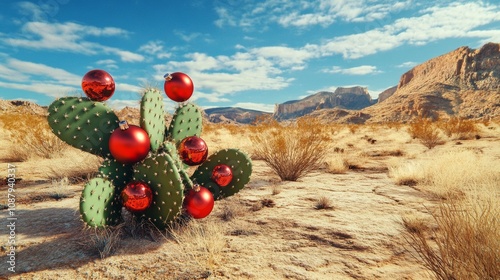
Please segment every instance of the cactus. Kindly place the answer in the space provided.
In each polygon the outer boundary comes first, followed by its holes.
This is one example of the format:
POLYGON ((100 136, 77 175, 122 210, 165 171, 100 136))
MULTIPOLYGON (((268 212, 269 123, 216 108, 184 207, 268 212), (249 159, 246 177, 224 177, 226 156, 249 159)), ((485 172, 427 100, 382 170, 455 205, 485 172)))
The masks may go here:
POLYGON ((247 155, 240 151, 235 149, 227 149, 216 152, 212 155, 202 164, 197 168, 191 178, 193 182, 201 183, 205 182, 204 186, 210 190, 214 196, 215 201, 216 200, 233 195, 243 188, 249 181, 252 170, 252 166, 251 161, 247 155), (233 178, 230 184, 224 187, 219 187, 218 185, 211 181, 212 171, 217 164, 227 164, 232 170, 233 174, 233 178))
POLYGON ((50 105, 48 109, 48 122, 54 134, 64 141, 72 146, 93 154, 106 157, 110 155, 108 144, 103 145, 102 143, 108 143, 112 131, 118 127, 118 118, 111 109, 102 103, 92 101, 87 98, 69 97, 65 97, 57 100, 50 105))
POLYGON ((202 129, 202 117, 201 112, 199 108, 192 104, 188 103, 188 104, 178 107, 173 117, 171 122, 167 133, 170 139, 177 144, 185 138, 191 136, 200 136, 202 129))
POLYGON ((151 151, 156 152, 163 142, 165 134, 165 123, 163 103, 163 99, 162 95, 160 91, 155 89, 148 89, 144 94, 141 101, 140 116, 140 124, 143 129, 146 130, 149 136, 151 145, 151 151))
POLYGON ((180 215, 183 199, 183 186, 180 174, 172 158, 168 154, 164 153, 147 158, 135 166, 134 175, 134 180, 142 181, 149 185, 153 193, 153 201, 151 206, 143 213, 139 216, 146 218, 155 224, 158 228, 164 228, 175 220, 180 215))
POLYGON ((150 221, 159 228, 163 229, 177 221, 182 212, 185 194, 197 184, 207 187, 213 194, 215 199, 220 199, 234 194, 243 188, 249 181, 252 168, 250 159, 243 152, 233 149, 223 150, 213 154, 190 175, 190 167, 184 164, 178 153, 177 146, 185 138, 191 136, 200 136, 202 129, 202 114, 198 107, 190 103, 183 103, 177 108, 170 124, 166 125, 164 115, 163 97, 159 90, 147 89, 141 100, 140 125, 148 134, 151 146, 148 156, 141 161, 134 164, 122 164, 112 157, 109 147, 109 139, 114 130, 119 127, 118 117, 103 103, 86 98, 68 97, 58 99, 49 106, 48 122, 54 134, 67 143, 84 151, 89 152, 104 158, 102 165, 98 168, 98 176, 85 184, 80 201, 80 212, 82 220, 90 227, 102 227, 119 224, 123 220, 121 214, 122 208, 121 193, 128 183, 135 181, 141 181, 149 185, 153 193, 152 205, 142 212, 133 213, 133 217, 150 221), (232 182, 227 187, 219 187, 210 177, 213 168, 221 162, 231 167, 233 174, 232 182))
POLYGON ((92 227, 103 227, 109 225, 117 225, 121 219, 121 204, 117 199, 115 195, 115 189, 111 181, 101 178, 94 178, 86 184, 82 193, 80 201, 80 211, 82 220, 88 225, 92 227))

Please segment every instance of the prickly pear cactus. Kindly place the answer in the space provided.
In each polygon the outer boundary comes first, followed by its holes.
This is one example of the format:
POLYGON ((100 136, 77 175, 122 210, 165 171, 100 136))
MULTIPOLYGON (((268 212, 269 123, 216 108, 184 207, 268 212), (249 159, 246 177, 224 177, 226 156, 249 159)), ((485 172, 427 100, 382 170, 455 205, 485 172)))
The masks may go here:
POLYGON ((130 210, 122 200, 122 192, 131 182, 140 181, 148 185, 153 195, 148 208, 138 213, 134 211, 132 216, 136 219, 146 219, 162 230, 177 221, 184 212, 186 193, 201 186, 206 187, 213 195, 214 201, 233 195, 242 189, 249 182, 252 169, 251 159, 244 153, 234 148, 215 152, 193 172, 183 161, 178 152, 179 143, 187 137, 202 135, 202 110, 192 103, 179 103, 170 123, 166 125, 163 101, 163 95, 158 89, 146 89, 142 97, 140 111, 140 127, 147 133, 150 143, 150 150, 146 158, 132 164, 121 163, 110 154, 109 140, 114 131, 122 129, 119 125, 120 121, 113 111, 102 102, 80 97, 66 97, 58 99, 49 106, 48 122, 54 134, 70 145, 103 158, 103 164, 98 168, 98 176, 85 184, 80 201, 80 212, 82 220, 90 227, 103 227, 115 225, 123 221, 122 216, 122 209, 130 210), (232 169, 232 178, 229 184, 223 187, 211 176, 217 164, 225 164, 232 169))

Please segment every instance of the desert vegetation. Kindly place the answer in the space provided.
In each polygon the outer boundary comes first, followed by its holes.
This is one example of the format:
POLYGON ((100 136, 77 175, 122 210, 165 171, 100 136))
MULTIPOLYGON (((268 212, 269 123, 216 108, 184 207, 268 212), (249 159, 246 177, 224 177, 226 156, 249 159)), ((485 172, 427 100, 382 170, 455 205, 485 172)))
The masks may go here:
POLYGON ((499 197, 500 167, 500 124, 498 120, 474 121, 455 119, 448 122, 424 120, 406 124, 394 123, 353 125, 326 123, 322 120, 307 118, 287 123, 264 118, 251 125, 225 124, 205 124, 202 136, 213 151, 233 146, 251 154, 255 168, 250 185, 239 194, 222 203, 208 219, 188 221, 186 226, 160 231, 146 224, 127 225, 100 231, 81 230, 81 224, 75 213, 84 179, 91 178, 100 162, 99 158, 86 155, 62 143, 51 133, 42 116, 16 116, 20 121, 14 124, 11 117, 2 112, 0 119, 3 141, 1 156, 3 162, 14 163, 17 167, 19 208, 26 220, 24 228, 20 228, 18 252, 30 265, 18 277, 54 278, 66 273, 76 278, 151 277, 232 279, 263 278, 320 279, 324 275, 363 279, 378 277, 425 279, 496 279, 500 277, 500 227, 497 218, 500 214, 499 197), (57 247, 62 254, 49 259, 41 256, 57 247), (41 152, 32 147, 45 145, 41 152))

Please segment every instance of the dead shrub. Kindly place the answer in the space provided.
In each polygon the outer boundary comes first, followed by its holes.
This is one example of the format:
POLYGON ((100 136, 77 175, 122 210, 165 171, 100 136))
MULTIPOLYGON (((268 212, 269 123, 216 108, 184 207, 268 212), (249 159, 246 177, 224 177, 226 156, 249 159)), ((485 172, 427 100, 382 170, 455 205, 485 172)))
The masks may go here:
POLYGON ((258 132, 251 135, 251 140, 254 146, 254 157, 261 158, 277 173, 281 180, 294 181, 304 176, 321 164, 325 156, 325 151, 329 144, 330 137, 324 133, 323 127, 319 120, 308 117, 302 118, 293 123, 286 124, 271 120, 264 124, 260 124, 262 128, 253 128, 258 132))
POLYGON ((461 118, 457 117, 453 117, 448 120, 443 120, 437 122, 438 127, 443 131, 446 136, 455 139, 460 140, 473 139, 477 135, 478 129, 474 121, 461 118))
POLYGON ((409 127, 409 133, 413 139, 417 139, 425 146, 429 149, 431 149, 436 146, 444 143, 440 137, 439 132, 436 126, 431 119, 420 118, 411 123, 409 127))

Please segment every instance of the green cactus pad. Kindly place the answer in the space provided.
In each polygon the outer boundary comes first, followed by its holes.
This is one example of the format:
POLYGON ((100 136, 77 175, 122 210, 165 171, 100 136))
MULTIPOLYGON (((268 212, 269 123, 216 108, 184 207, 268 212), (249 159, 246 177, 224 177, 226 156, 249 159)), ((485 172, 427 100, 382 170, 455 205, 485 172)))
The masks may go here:
POLYGON ((172 120, 168 129, 167 135, 177 144, 185 138, 191 136, 200 136, 202 129, 202 117, 201 110, 193 104, 189 103, 178 108, 174 114, 172 120))
POLYGON ((155 152, 161 146, 165 136, 165 116, 163 102, 163 96, 159 90, 153 89, 148 89, 144 94, 141 101, 140 118, 140 126, 148 133, 150 140, 151 146, 151 150, 155 152))
POLYGON ((110 180, 113 184, 113 185, 117 187, 117 192, 121 192, 122 189, 132 180, 133 174, 133 166, 129 164, 123 164, 119 162, 114 159, 106 159, 98 169, 100 177, 110 180))
POLYGON ((92 227, 104 227, 110 225, 115 225, 119 223, 121 219, 121 204, 116 199, 115 192, 115 188, 111 182, 111 181, 101 178, 94 178, 88 182, 85 186, 80 199, 80 213, 83 221, 92 227))
POLYGON ((64 97, 53 102, 48 109, 48 122, 54 134, 64 141, 72 146, 99 156, 106 157, 110 155, 108 144, 111 134, 118 126, 118 118, 111 109, 102 103, 92 101, 87 98, 71 97, 64 97))
POLYGON ((204 186, 212 192, 216 200, 233 195, 242 189, 249 182, 252 171, 252 164, 250 158, 244 153, 236 149, 226 149, 217 152, 212 155, 203 163, 197 168, 191 178, 193 182, 204 186), (230 184, 224 187, 220 187, 213 182, 211 177, 214 167, 219 164, 225 164, 231 167, 233 174, 233 178, 230 184))
POLYGON ((180 215, 183 201, 183 186, 179 171, 170 155, 165 153, 157 155, 153 155, 147 158, 135 166, 134 175, 133 179, 147 183, 153 192, 153 201, 151 206, 137 217, 148 219, 155 224, 158 228, 163 229, 167 227, 171 223, 180 215))

